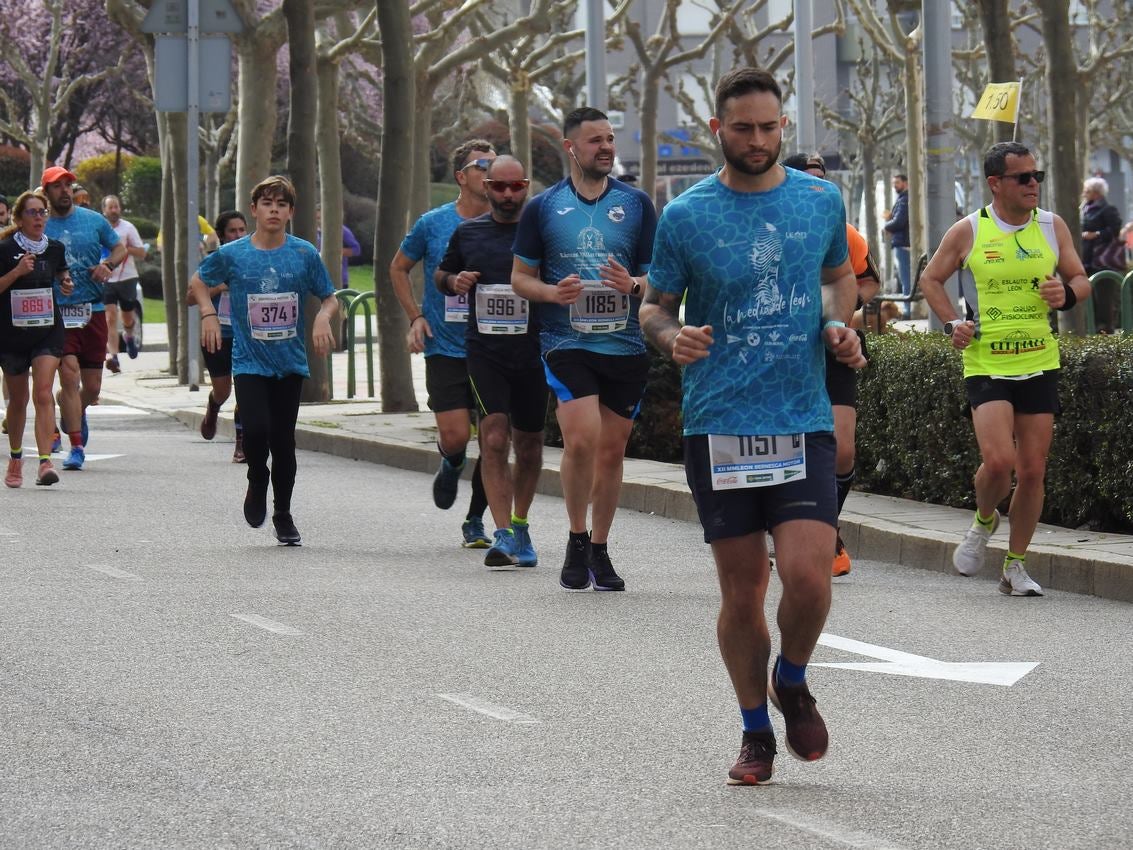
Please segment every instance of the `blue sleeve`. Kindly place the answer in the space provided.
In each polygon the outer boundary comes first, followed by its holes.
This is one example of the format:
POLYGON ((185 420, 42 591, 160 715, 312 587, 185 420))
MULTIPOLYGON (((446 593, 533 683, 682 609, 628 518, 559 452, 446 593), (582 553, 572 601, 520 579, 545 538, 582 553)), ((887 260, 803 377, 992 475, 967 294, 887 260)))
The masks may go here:
POLYGON ((217 250, 205 257, 197 269, 197 273, 201 280, 210 286, 214 286, 227 282, 229 278, 226 252, 222 250, 217 250))
MULTIPOLYGON (((450 274, 457 274, 465 269, 464 260, 460 246, 461 242, 460 236, 463 225, 460 225, 454 232, 450 239, 443 257, 438 265, 438 269, 450 274)), ((425 286, 435 286, 435 281, 425 281, 425 286)))
POLYGON ((361 246, 356 238, 349 228, 344 225, 343 228, 343 247, 353 250, 356 256, 360 254, 361 246))
POLYGON ((530 266, 540 266, 544 256, 544 246, 540 224, 543 199, 546 193, 542 193, 531 200, 524 208, 517 228, 515 240, 512 253, 530 266))
POLYGON ((426 221, 426 216, 421 216, 417 221, 403 240, 399 248, 404 255, 415 262, 419 261, 426 255, 428 243, 428 225, 426 221))
POLYGON ((652 254, 648 269, 648 273, 650 286, 659 291, 681 295, 687 288, 688 277, 682 252, 676 249, 676 232, 680 223, 674 207, 670 205, 664 211, 656 228, 652 254))
POLYGON ((641 228, 637 248, 637 274, 648 272, 654 251, 654 242, 657 229, 657 218, 656 211, 651 199, 642 192, 642 215, 641 228))
POLYGON ((119 237, 114 229, 104 217, 99 224, 98 236, 100 244, 109 250, 115 247, 120 241, 119 237))

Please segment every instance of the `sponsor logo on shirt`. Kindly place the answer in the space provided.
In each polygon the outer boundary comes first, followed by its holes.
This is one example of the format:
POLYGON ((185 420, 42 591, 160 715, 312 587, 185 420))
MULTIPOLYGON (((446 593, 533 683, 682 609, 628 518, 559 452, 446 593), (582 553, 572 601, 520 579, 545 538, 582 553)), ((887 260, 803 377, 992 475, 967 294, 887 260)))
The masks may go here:
POLYGON ((607 212, 607 216, 610 221, 614 223, 620 223, 625 219, 626 215, 624 208, 620 205, 613 205, 607 212))

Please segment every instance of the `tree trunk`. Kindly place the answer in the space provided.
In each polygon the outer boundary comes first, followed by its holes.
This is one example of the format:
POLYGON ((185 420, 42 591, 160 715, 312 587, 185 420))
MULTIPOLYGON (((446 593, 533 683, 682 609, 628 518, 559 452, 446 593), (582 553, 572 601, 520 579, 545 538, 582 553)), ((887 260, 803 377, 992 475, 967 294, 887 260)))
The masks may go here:
POLYGON ((186 232, 187 222, 186 214, 187 206, 186 143, 187 116, 183 113, 171 113, 167 114, 168 128, 167 141, 169 178, 172 184, 173 212, 173 225, 170 231, 164 231, 163 250, 173 250, 174 286, 174 302, 179 308, 175 311, 176 321, 170 325, 169 345, 173 364, 180 383, 188 383, 188 351, 185 331, 187 316, 184 306, 184 297, 187 290, 186 232))
MULTIPOLYGON (((1051 145, 1050 163, 1060 164, 1052 170, 1050 206, 1053 210, 1064 219, 1075 242, 1076 250, 1081 253, 1081 232, 1078 202, 1081 175, 1078 169, 1079 157, 1076 149, 1077 131, 1077 74, 1071 45, 1073 36, 1069 24, 1069 0, 1040 0, 1037 4, 1042 16, 1042 32, 1046 53, 1046 74, 1051 145)), ((1058 313, 1059 327, 1062 332, 1085 334, 1085 305, 1080 305, 1069 311, 1058 313)))
MULTIPOLYGON (((282 10, 288 26, 290 101, 287 141, 287 170, 296 190, 297 202, 292 221, 292 234, 312 243, 316 241, 315 209, 317 197, 315 129, 318 111, 318 86, 315 45, 315 18, 313 0, 283 0, 282 10)), ((301 399, 308 402, 328 401, 331 396, 329 378, 325 358, 315 355, 312 341, 313 323, 319 309, 317 300, 309 297, 304 303, 306 344, 310 377, 304 382, 301 399)))
MULTIPOLYGON (((411 192, 409 212, 409 220, 414 221, 430 208, 432 113, 430 108, 413 109, 412 136, 416 143, 413 147, 412 154, 406 161, 411 163, 411 192)), ((419 74, 416 81, 415 102, 423 104, 431 104, 435 90, 429 85, 427 74, 419 74)), ((420 298, 421 292, 417 290, 416 295, 420 298)), ((384 116, 387 121, 388 115, 384 110, 384 116)), ((414 274, 415 291, 417 281, 414 274)), ((383 145, 383 162, 385 149, 383 145)), ((383 123, 383 138, 385 128, 383 123)))
POLYGON ((529 177, 532 172, 531 150, 530 109, 530 81, 525 71, 514 72, 510 81, 509 114, 509 126, 512 155, 522 162, 529 177))
MULTIPOLYGON (((411 49, 412 29, 408 5, 403 3, 378 3, 378 23, 383 45, 383 125, 377 220, 375 230, 374 280, 377 303, 382 409, 386 412, 416 411, 418 407, 414 392, 410 359, 405 343, 407 323, 388 278, 388 268, 405 233, 413 176, 403 163, 412 162, 414 145, 415 73, 411 49)), ((416 147, 427 149, 427 140, 418 140, 416 147)), ((419 180, 427 185, 427 173, 419 180)))
MULTIPOLYGON (((320 56, 317 63, 318 87, 318 116, 316 125, 319 173, 322 239, 320 249, 322 259, 336 287, 340 287, 343 243, 339 236, 343 227, 343 193, 340 142, 338 127, 338 63, 320 56)), ((336 322, 333 329, 335 336, 335 349, 342 350, 344 323, 336 322)))
POLYGON ((183 309, 177 298, 176 276, 177 244, 175 205, 173 193, 173 175, 170 159, 172 148, 171 134, 167 113, 158 112, 159 143, 163 161, 162 169, 160 227, 163 237, 161 256, 163 299, 165 305, 168 345, 168 370, 170 374, 177 374, 177 345, 179 316, 183 309))
POLYGON ((641 167, 640 188, 648 194, 656 208, 657 204, 657 131, 659 90, 660 82, 658 68, 645 68, 642 73, 642 97, 639 110, 640 128, 641 167))
MULTIPOLYGON (((978 4, 987 55, 989 78, 986 82, 1002 83, 1017 80, 1014 56, 1015 47, 1012 32, 1012 20, 1008 8, 1009 0, 979 0, 978 4)), ((1015 125, 1004 122, 991 122, 994 142, 1009 141, 1013 138, 1015 125)))
POLYGON ((926 251, 924 196, 925 155, 925 138, 923 120, 924 103, 923 92, 923 73, 920 61, 921 53, 919 49, 921 41, 919 26, 914 35, 906 36, 904 40, 906 47, 904 67, 904 83, 906 102, 906 111, 908 198, 911 275, 914 274, 921 255, 926 251))
POLYGON ((235 207, 248 213, 252 188, 270 174, 272 143, 277 120, 276 95, 277 72, 276 57, 280 46, 276 39, 253 34, 239 41, 238 62, 239 75, 238 92, 240 107, 236 175, 235 207))

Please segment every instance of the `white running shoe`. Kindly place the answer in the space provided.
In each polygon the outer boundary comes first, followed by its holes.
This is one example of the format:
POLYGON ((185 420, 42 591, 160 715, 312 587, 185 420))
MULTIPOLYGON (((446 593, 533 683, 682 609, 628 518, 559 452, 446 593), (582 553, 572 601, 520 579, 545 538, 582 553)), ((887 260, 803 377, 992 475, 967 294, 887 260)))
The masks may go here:
POLYGON ((1044 596, 1041 586, 1029 577, 1021 560, 1011 560, 1005 563, 1002 577, 998 587, 999 591, 1006 595, 1027 597, 1044 596))
POLYGON ((961 543, 953 553, 953 563, 956 570, 961 574, 967 576, 972 576, 978 573, 984 566, 987 544, 991 536, 998 528, 1000 521, 1000 515, 997 509, 993 515, 993 522, 990 530, 974 520, 972 525, 966 533, 961 543))

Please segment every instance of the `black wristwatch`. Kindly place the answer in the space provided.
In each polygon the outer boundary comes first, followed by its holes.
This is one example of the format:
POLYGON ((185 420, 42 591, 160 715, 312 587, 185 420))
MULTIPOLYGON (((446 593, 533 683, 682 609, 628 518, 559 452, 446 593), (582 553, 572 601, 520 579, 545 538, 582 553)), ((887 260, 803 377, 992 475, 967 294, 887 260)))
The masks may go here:
POLYGON ((959 319, 958 319, 945 323, 943 327, 944 333, 950 337, 958 327, 963 324, 967 320, 959 319))
POLYGON ((642 292, 642 286, 640 282, 634 279, 631 289, 631 295, 635 297, 640 297, 642 292))

